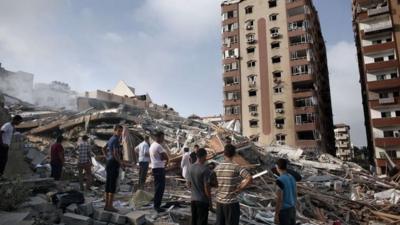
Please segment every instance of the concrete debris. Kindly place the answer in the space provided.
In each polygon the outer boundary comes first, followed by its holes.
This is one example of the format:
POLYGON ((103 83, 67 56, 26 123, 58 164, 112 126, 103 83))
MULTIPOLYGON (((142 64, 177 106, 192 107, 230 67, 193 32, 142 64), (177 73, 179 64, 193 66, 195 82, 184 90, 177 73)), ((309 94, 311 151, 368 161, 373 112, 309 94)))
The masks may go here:
MULTIPOLYGON (((222 162, 226 137, 230 137, 238 152, 234 159, 237 164, 248 169, 253 174, 254 184, 240 195, 241 215, 241 224, 274 224, 275 187, 276 177, 274 169, 275 162, 279 158, 289 159, 291 172, 299 174, 298 192, 297 222, 310 225, 323 224, 368 224, 390 223, 395 224, 399 221, 400 183, 400 173, 392 177, 377 177, 354 163, 342 161, 330 155, 306 152, 285 146, 260 146, 250 138, 242 136, 236 132, 237 126, 234 121, 220 126, 212 123, 207 124, 195 119, 184 118, 166 107, 148 104, 144 108, 133 104, 113 104, 96 101, 88 97, 90 106, 80 112, 61 111, 41 108, 17 101, 8 106, 12 114, 24 114, 24 122, 17 127, 24 137, 20 150, 25 153, 25 159, 32 169, 31 174, 20 181, 30 187, 29 197, 19 209, 25 209, 45 224, 62 223, 67 224, 189 224, 191 214, 190 210, 191 194, 181 176, 180 163, 184 146, 192 149, 196 143, 206 149, 208 161, 217 164, 222 162), (157 213, 152 209, 153 187, 153 178, 149 176, 144 190, 138 190, 137 154, 132 150, 147 136, 154 137, 155 131, 164 131, 166 140, 164 146, 171 160, 167 169, 167 184, 162 207, 169 210, 165 213, 157 213), (115 196, 114 207, 120 210, 118 214, 104 211, 103 191, 106 176, 105 161, 102 148, 113 133, 113 127, 118 124, 122 124, 124 128, 123 135, 124 159, 129 166, 120 178, 119 192, 115 196), (90 189, 84 192, 85 203, 68 205, 64 212, 51 205, 49 199, 44 194, 50 195, 60 192, 80 189, 77 168, 78 160, 77 143, 83 135, 88 135, 92 146, 92 174, 95 180, 90 189), (64 146, 66 159, 62 181, 56 182, 52 179, 39 177, 49 177, 50 167, 47 159, 49 147, 61 133, 65 137, 64 146), (48 213, 45 218, 37 213, 46 209, 48 213)), ((14 185, 16 180, 0 181, 0 185, 14 185)), ((216 215, 210 211, 209 224, 215 222, 216 215)), ((15 218, 13 212, 7 212, 11 218, 15 218)), ((0 213, 1 218, 5 213, 0 213)))

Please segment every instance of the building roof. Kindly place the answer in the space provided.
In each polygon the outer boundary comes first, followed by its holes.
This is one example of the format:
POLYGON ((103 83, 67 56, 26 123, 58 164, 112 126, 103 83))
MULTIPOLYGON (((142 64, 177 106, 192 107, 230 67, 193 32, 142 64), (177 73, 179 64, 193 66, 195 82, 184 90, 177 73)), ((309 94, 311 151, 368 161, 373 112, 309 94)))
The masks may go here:
POLYGON ((111 92, 116 95, 122 96, 135 97, 135 89, 132 87, 128 85, 123 81, 122 80, 118 82, 118 83, 111 92))
POLYGON ((337 128, 346 127, 350 128, 350 126, 346 124, 342 123, 338 124, 335 124, 334 127, 337 128))

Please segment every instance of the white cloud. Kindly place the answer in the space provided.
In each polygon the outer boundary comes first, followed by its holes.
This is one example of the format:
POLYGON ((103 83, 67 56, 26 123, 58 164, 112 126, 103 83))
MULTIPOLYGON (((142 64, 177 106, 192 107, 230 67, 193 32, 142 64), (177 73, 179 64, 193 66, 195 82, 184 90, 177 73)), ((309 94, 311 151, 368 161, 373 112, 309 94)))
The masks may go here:
POLYGON ((331 93, 333 105, 334 123, 345 123, 351 126, 352 141, 357 145, 366 145, 366 135, 364 123, 364 116, 362 107, 361 88, 359 81, 359 77, 358 64, 355 45, 351 42, 340 42, 328 47, 328 62, 330 73, 330 79, 331 93))

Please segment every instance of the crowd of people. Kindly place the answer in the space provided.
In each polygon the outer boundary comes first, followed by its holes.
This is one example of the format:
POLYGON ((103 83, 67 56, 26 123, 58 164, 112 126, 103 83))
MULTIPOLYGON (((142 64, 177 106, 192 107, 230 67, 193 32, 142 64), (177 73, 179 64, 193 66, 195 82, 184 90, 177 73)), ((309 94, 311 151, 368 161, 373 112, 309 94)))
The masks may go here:
MULTIPOLYGON (((191 152, 189 148, 184 147, 181 164, 182 174, 191 193, 191 225, 207 225, 209 211, 216 213, 216 225, 238 225, 240 220, 240 213, 239 194, 252 184, 253 178, 249 171, 239 166, 234 160, 236 149, 229 137, 224 148, 224 161, 217 165, 207 162, 207 151, 196 144, 191 152), (212 188, 216 189, 215 199, 216 209, 213 208, 212 195, 212 188)), ((139 180, 136 189, 144 189, 149 168, 151 169, 154 180, 154 189, 153 208, 160 213, 166 211, 161 207, 166 183, 166 168, 169 162, 169 157, 163 146, 164 138, 164 133, 160 131, 154 135, 152 144, 149 136, 145 136, 143 141, 134 150, 138 157, 139 180)), ((276 163, 274 170, 277 174, 276 184, 277 188, 276 197, 275 224, 292 225, 296 224, 296 204, 297 196, 296 183, 300 178, 287 168, 288 162, 284 159, 279 159, 276 163)), ((123 129, 122 125, 115 125, 114 133, 102 150, 106 161, 105 210, 113 212, 119 211, 113 205, 114 194, 117 190, 117 184, 120 170, 132 165, 123 160, 121 140, 123 129)), ((88 136, 83 135, 76 146, 79 154, 78 162, 79 180, 81 190, 89 190, 92 183, 92 154, 88 136)), ((0 144, 0 176, 2 176, 7 162, 8 152, 15 126, 22 122, 22 117, 14 116, 11 122, 5 124, 1 127, 0 144)), ((60 180, 65 160, 64 149, 62 145, 63 137, 59 136, 50 148, 49 155, 51 170, 51 176, 56 180, 60 180)))

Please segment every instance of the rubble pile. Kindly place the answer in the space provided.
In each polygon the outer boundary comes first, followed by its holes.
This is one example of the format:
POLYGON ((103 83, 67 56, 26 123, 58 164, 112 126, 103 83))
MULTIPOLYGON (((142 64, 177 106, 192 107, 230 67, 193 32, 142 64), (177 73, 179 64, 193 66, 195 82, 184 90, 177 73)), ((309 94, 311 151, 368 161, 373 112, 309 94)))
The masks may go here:
MULTIPOLYGON (((180 174, 180 164, 183 146, 191 148, 196 144, 206 148, 209 161, 217 164, 223 160, 223 146, 228 135, 240 153, 233 160, 240 165, 248 169, 253 174, 254 182, 250 188, 240 195, 241 203, 241 224, 274 224, 275 186, 276 175, 273 170, 276 159, 285 158, 289 160, 291 169, 301 175, 302 179, 298 184, 298 205, 297 209, 298 221, 304 224, 332 224, 336 222, 343 224, 393 224, 400 223, 400 192, 399 175, 392 177, 380 177, 374 176, 356 164, 342 161, 327 154, 307 155, 300 149, 293 149, 283 146, 268 147, 260 146, 252 140, 217 125, 204 123, 199 120, 183 118, 177 115, 155 109, 121 105, 115 108, 98 109, 92 108, 78 113, 66 111, 40 108, 14 100, 9 109, 12 114, 21 114, 25 121, 16 128, 27 138, 23 147, 26 158, 35 172, 36 179, 47 179, 49 167, 46 163, 46 157, 50 145, 58 135, 62 134, 65 138, 63 145, 66 150, 65 181, 53 183, 57 187, 41 189, 47 192, 63 192, 80 189, 77 180, 77 154, 75 147, 81 135, 88 134, 93 145, 93 174, 96 179, 96 184, 91 191, 85 193, 85 204, 72 204, 60 212, 53 204, 54 213, 48 217, 54 217, 66 224, 142 224, 147 221, 151 224, 190 224, 190 192, 180 174), (153 182, 151 176, 147 179, 146 191, 136 191, 138 176, 134 147, 142 141, 145 135, 152 137, 157 130, 164 131, 166 141, 164 146, 170 156, 171 162, 168 168, 167 184, 163 207, 167 209, 167 213, 156 214, 151 205, 153 182), (104 207, 103 194, 105 177, 104 162, 101 149, 113 133, 113 126, 121 123, 124 127, 123 137, 124 159, 132 164, 121 176, 116 206, 120 210, 119 214, 107 213, 100 209, 104 207)), ((215 214, 211 213, 208 224, 215 222, 215 214)), ((47 197, 43 196, 41 204, 50 204, 47 197)), ((39 224, 53 224, 44 222, 39 224)))

